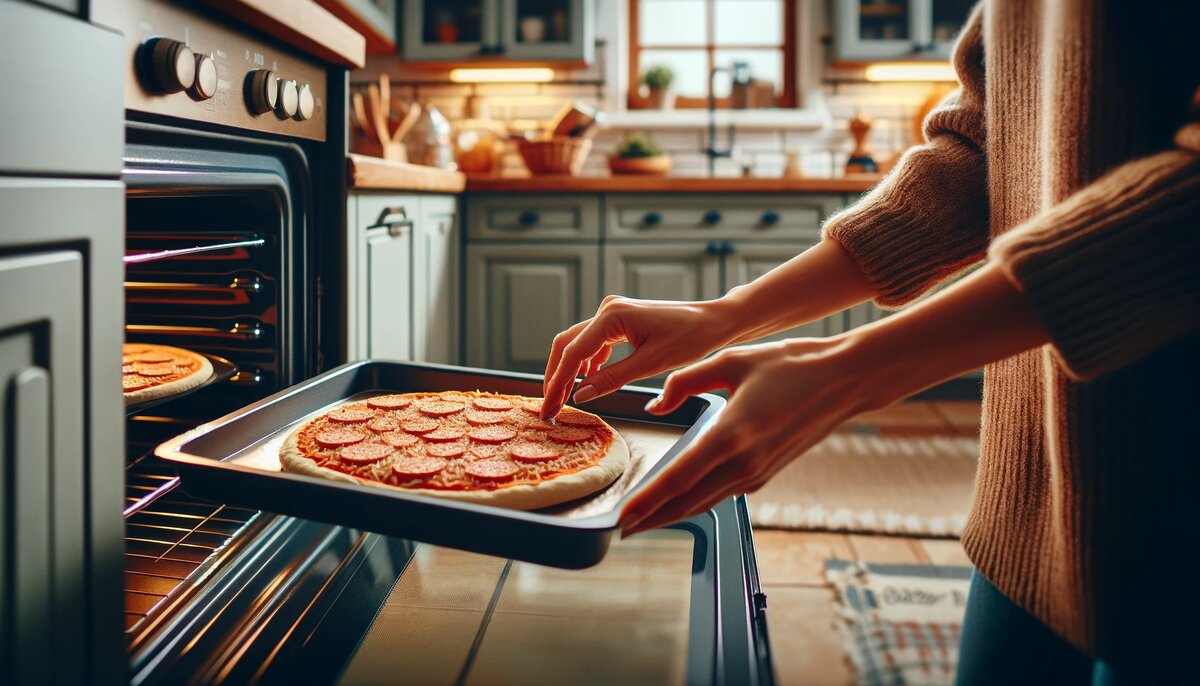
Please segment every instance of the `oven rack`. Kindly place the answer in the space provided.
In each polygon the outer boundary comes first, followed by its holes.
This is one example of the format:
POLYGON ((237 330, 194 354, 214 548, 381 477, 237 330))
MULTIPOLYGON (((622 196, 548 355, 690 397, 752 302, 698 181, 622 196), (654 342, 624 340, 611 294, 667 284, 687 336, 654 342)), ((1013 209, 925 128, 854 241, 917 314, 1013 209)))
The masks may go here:
POLYGON ((199 245, 186 248, 169 249, 145 252, 127 253, 123 258, 124 264, 136 264, 174 258, 189 255, 242 248, 261 247, 267 243, 265 238, 258 237, 250 239, 204 245, 199 245))

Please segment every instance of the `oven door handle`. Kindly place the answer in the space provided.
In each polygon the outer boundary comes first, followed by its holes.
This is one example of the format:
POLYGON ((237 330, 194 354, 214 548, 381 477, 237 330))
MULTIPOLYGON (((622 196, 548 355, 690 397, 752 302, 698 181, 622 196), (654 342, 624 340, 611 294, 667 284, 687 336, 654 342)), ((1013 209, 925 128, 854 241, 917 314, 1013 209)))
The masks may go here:
POLYGON ((385 207, 381 212, 375 223, 368 227, 368 229, 381 228, 387 227, 390 236, 399 236, 413 228, 414 223, 412 219, 408 218, 406 210, 403 206, 385 207))

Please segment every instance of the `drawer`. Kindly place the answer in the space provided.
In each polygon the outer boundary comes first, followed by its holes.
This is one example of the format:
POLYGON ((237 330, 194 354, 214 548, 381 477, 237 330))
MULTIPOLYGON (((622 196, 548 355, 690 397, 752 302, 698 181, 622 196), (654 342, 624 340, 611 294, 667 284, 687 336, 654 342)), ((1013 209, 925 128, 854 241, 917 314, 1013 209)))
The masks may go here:
POLYGON ((598 239, 600 232, 600 201, 598 195, 471 194, 467 199, 468 238, 475 240, 509 240, 598 239))
POLYGON ((767 195, 715 195, 703 196, 675 194, 671 195, 614 195, 608 197, 607 232, 608 238, 687 239, 714 237, 744 239, 817 239, 824 220, 845 203, 841 194, 767 195))

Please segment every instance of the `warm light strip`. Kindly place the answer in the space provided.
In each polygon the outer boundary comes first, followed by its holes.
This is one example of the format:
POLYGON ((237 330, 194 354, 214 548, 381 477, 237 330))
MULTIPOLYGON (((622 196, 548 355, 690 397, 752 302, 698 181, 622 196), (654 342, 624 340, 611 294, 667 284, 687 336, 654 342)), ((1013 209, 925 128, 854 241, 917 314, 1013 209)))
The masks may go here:
POLYGON ((450 81, 457 83, 507 83, 511 82, 522 83, 534 82, 539 83, 552 81, 555 72, 550 68, 540 67, 538 68, 460 68, 452 69, 449 74, 450 81))
POLYGON ((873 64, 867 67, 865 73, 865 80, 872 82, 921 81, 957 81, 957 76, 952 66, 947 63, 891 63, 889 64, 873 64))

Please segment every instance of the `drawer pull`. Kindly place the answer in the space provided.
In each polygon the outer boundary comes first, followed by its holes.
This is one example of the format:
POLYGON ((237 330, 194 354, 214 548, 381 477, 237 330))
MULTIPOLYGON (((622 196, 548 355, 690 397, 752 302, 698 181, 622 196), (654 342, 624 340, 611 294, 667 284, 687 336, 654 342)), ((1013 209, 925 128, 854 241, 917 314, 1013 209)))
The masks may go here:
POLYGON ((711 241, 706 245, 705 254, 721 256, 733 254, 734 250, 734 244, 730 241, 711 241))
POLYGON ((719 211, 711 210, 704 213, 702 220, 705 224, 712 225, 719 223, 722 219, 722 215, 719 211))
POLYGON ((662 219, 661 213, 654 211, 649 211, 643 217, 643 224, 647 226, 656 226, 661 223, 662 219))
POLYGON ((517 219, 519 223, 525 226, 532 226, 536 224, 540 221, 540 216, 537 212, 531 211, 523 211, 518 215, 517 219))
POLYGON ((765 226, 772 226, 778 224, 781 219, 781 215, 775 211, 766 211, 761 216, 761 224, 765 226))
POLYGON ((384 208, 380 213, 375 223, 368 227, 368 229, 381 228, 388 228, 388 233, 392 236, 398 236, 411 229, 414 223, 413 220, 407 217, 406 209, 401 206, 384 208))

